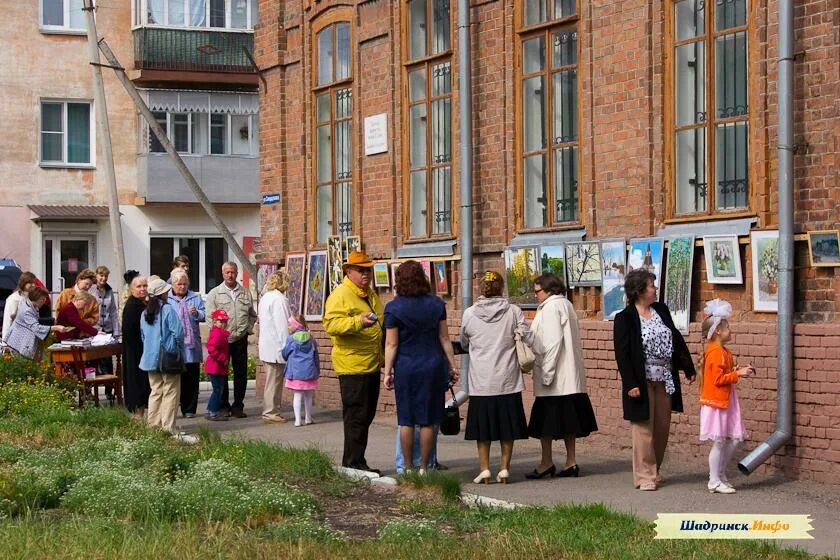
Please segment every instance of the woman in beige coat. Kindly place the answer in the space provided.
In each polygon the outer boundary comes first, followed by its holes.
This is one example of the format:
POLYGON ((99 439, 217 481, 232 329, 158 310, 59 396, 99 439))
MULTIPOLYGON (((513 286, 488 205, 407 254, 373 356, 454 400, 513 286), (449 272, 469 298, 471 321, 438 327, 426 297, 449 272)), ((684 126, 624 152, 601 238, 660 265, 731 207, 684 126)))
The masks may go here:
POLYGON ((585 437, 598 428, 590 400, 586 392, 585 373, 577 316, 574 308, 564 295, 565 287, 562 280, 552 273, 536 277, 534 291, 539 304, 531 329, 536 360, 533 372, 533 387, 535 398, 528 427, 529 435, 541 440, 542 456, 540 465, 525 477, 532 479, 555 476, 562 477, 578 477, 579 473, 575 452, 576 438, 585 437), (554 439, 563 439, 566 447, 566 462, 564 468, 558 472, 553 462, 552 445, 554 439))

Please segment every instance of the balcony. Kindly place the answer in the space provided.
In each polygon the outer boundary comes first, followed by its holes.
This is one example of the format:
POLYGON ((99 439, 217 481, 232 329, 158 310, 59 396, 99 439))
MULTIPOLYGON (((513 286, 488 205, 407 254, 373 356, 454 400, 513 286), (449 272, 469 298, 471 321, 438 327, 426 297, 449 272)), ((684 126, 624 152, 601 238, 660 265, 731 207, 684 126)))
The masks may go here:
MULTIPOLYGON (((212 203, 231 204, 258 204, 260 200, 259 171, 259 159, 251 156, 223 156, 205 155, 201 156, 183 155, 182 158, 212 203)), ((146 203, 197 203, 195 197, 170 159, 168 155, 156 153, 138 154, 137 163, 137 185, 138 195, 145 198, 146 203)))
POLYGON ((141 81, 221 82, 251 85, 257 85, 258 79, 254 68, 243 49, 253 53, 254 43, 253 32, 199 29, 179 29, 148 27, 141 27, 133 30, 134 46, 135 73, 131 78, 141 81))

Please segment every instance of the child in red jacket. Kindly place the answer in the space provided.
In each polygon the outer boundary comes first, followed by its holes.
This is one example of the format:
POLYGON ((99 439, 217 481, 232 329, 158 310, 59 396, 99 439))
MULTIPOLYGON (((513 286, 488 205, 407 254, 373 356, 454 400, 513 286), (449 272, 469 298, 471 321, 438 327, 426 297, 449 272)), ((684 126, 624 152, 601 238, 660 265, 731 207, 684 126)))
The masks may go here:
POLYGON ((213 421, 227 421, 227 417, 220 414, 220 406, 223 390, 227 383, 227 377, 229 369, 229 346, 228 339, 231 333, 226 329, 229 316, 223 309, 217 309, 211 314, 212 326, 206 343, 207 355, 204 366, 204 370, 211 382, 212 392, 208 402, 207 419, 213 421))
POLYGON ((728 320, 732 312, 731 304, 721 299, 715 299, 707 303, 705 310, 708 316, 703 322, 701 331, 708 342, 701 363, 702 367, 699 382, 701 388, 700 437, 701 441, 710 440, 714 442, 709 455, 709 475, 708 490, 712 493, 731 494, 736 491, 728 481, 725 470, 738 445, 746 436, 735 386, 740 378, 749 376, 754 370, 751 365, 738 368, 735 364, 733 353, 723 346, 732 339, 728 320))

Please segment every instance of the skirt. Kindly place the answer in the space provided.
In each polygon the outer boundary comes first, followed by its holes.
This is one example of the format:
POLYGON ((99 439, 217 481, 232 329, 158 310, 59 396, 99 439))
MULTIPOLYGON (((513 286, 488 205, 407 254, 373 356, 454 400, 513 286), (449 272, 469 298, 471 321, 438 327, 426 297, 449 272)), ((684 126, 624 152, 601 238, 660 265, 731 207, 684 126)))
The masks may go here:
POLYGON ((598 430, 595 414, 587 393, 578 393, 569 395, 538 397, 534 401, 528 426, 528 432, 531 438, 547 438, 560 439, 570 436, 581 438, 585 437, 598 430))
POLYGON ((486 441, 509 441, 528 438, 527 425, 522 401, 521 392, 511 394, 490 396, 471 396, 469 400, 465 433, 465 440, 486 441))
POLYGON ((717 408, 706 405, 701 405, 700 418, 700 441, 731 439, 737 441, 743 441, 747 436, 742 420, 739 402, 736 390, 732 387, 730 395, 728 408, 724 409, 717 408))
POLYGON ((291 390, 297 390, 302 391, 313 390, 317 388, 319 384, 317 378, 313 380, 293 380, 289 379, 285 380, 285 387, 291 390))

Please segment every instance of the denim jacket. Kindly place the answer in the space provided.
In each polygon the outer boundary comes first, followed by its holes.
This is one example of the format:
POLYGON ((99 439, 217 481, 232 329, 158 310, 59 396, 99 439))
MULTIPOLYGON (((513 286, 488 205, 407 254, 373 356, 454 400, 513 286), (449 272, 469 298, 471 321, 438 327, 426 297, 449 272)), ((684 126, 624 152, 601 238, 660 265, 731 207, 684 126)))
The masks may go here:
POLYGON ((183 331, 181 323, 175 311, 168 305, 162 305, 153 325, 148 324, 145 310, 140 318, 141 330, 141 336, 143 340, 143 352, 139 366, 141 370, 148 372, 156 372, 158 367, 161 342, 162 335, 164 349, 168 352, 181 352, 183 343, 183 331))

